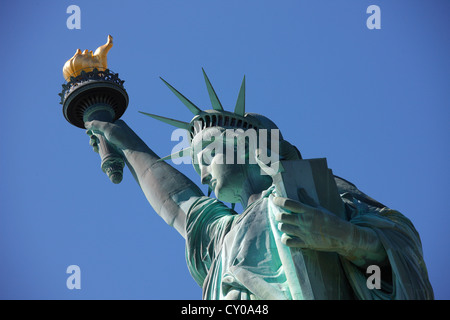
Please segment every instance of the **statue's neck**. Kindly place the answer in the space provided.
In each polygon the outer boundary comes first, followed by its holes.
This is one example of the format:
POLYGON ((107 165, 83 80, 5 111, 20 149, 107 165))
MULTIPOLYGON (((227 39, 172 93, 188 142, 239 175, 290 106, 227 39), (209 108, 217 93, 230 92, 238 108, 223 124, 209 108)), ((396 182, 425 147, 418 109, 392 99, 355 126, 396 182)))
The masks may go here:
POLYGON ((240 201, 244 209, 254 202, 261 198, 263 191, 267 190, 272 184, 272 178, 267 175, 261 175, 260 171, 259 166, 246 171, 246 179, 243 185, 242 191, 240 197, 240 201))

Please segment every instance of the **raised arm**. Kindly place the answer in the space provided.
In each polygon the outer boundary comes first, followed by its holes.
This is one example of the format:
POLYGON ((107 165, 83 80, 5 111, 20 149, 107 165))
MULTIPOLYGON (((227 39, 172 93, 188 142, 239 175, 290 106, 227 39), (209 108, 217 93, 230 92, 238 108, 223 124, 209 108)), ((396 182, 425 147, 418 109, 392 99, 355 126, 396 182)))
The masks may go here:
POLYGON ((172 226, 185 238, 185 232, 186 212, 194 201, 204 195, 198 186, 183 174, 168 164, 163 161, 156 161, 160 159, 124 121, 119 120, 114 123, 95 121, 87 122, 85 125, 87 129, 87 133, 91 136, 91 144, 96 151, 97 146, 96 139, 96 135, 103 135, 124 157, 126 163, 145 195, 150 204, 158 214, 163 218, 165 222, 172 226))

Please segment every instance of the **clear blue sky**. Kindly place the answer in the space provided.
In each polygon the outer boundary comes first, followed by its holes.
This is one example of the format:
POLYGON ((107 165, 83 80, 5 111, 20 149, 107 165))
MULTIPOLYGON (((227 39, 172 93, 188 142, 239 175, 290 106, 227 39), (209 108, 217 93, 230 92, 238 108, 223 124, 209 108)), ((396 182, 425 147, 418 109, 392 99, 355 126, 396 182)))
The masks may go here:
MULTIPOLYGON (((113 185, 101 171, 98 155, 92 151, 87 134, 65 122, 58 97, 63 81, 62 66, 79 48, 93 50, 105 42, 108 33, 114 36, 114 46, 108 56, 109 66, 123 78, 130 98, 130 105, 123 118, 160 156, 168 155, 177 143, 170 140, 172 128, 140 114, 140 110, 187 121, 193 116, 158 78, 163 77, 200 107, 211 108, 201 69, 205 68, 226 110, 234 107, 242 77, 246 74, 246 111, 264 114, 277 123, 286 139, 298 146, 305 158, 326 157, 334 173, 353 182, 364 192, 410 218, 421 235, 425 259, 437 299, 450 299, 450 213, 448 207, 449 175, 450 39, 450 1, 383 1, 379 0, 319 1, 152 1, 18 1, 0 3, 1 76, 0 123, 0 299, 201 299, 201 289, 190 276, 186 266, 183 239, 153 211, 127 169, 121 185, 113 185), (381 7, 381 30, 370 30, 366 27, 367 7, 372 4, 381 7), (81 8, 81 30, 68 30, 66 8, 73 3, 81 8), (81 268, 81 290, 68 290, 66 268, 73 263, 81 268)), ((198 183, 199 179, 190 164, 176 167, 198 183)))

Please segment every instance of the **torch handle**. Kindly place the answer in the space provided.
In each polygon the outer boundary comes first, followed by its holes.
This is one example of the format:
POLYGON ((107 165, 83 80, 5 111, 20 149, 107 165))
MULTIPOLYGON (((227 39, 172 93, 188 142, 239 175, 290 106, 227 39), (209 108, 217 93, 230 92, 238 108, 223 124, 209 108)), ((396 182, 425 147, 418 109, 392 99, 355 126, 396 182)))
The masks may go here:
MULTIPOLYGON (((124 161, 120 153, 112 146, 109 143, 103 135, 98 135, 98 151, 101 158, 101 170, 106 173, 111 181, 115 184, 119 184, 122 180, 123 176, 123 169, 125 165, 124 161)), ((85 122, 95 120, 109 122, 113 122, 115 117, 113 109, 110 105, 99 103, 91 106, 86 110, 84 111, 83 120, 85 122)))
POLYGON ((102 171, 106 173, 110 180, 115 184, 121 183, 123 176, 123 169, 125 164, 123 159, 121 155, 110 145, 104 136, 98 136, 98 148, 99 154, 101 158, 101 167, 102 171))

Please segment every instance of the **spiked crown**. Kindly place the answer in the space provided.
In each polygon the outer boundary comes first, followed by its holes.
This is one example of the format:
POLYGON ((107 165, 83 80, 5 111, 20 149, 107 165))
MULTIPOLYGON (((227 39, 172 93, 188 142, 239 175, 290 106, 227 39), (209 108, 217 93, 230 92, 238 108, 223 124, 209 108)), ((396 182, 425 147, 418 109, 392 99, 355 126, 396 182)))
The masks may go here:
MULTIPOLYGON (((202 69, 213 110, 203 110, 203 111, 162 78, 161 79, 169 88, 194 115, 193 119, 189 123, 140 111, 141 113, 176 127, 184 129, 188 131, 189 142, 192 143, 192 139, 199 133, 207 128, 218 127, 236 129, 252 129, 256 130, 261 129, 278 129, 276 125, 269 119, 259 114, 249 113, 245 113, 245 76, 244 76, 240 89, 235 107, 233 112, 225 111, 212 85, 203 68, 202 69)), ((184 156, 189 148, 163 158, 160 160, 165 160, 172 159, 184 156)))

